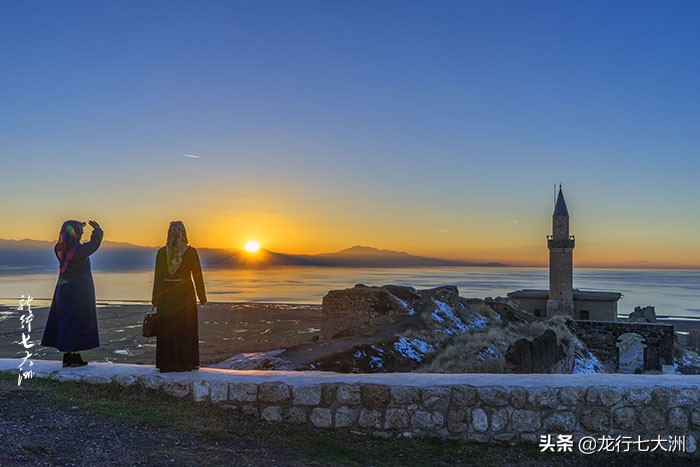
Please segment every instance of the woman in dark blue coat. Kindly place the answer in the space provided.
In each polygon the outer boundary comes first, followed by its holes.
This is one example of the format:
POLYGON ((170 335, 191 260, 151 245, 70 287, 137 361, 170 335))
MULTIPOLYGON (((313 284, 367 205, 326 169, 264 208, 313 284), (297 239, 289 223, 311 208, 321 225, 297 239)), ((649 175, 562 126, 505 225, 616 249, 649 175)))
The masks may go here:
POLYGON ((54 347, 63 353, 63 367, 88 365, 80 356, 79 351, 91 349, 99 346, 99 337, 97 323, 95 290, 92 276, 89 256, 99 248, 103 237, 103 232, 97 222, 90 220, 89 224, 93 229, 89 242, 80 244, 84 223, 72 220, 63 223, 58 242, 54 249, 59 262, 60 271, 41 344, 50 347, 54 347))

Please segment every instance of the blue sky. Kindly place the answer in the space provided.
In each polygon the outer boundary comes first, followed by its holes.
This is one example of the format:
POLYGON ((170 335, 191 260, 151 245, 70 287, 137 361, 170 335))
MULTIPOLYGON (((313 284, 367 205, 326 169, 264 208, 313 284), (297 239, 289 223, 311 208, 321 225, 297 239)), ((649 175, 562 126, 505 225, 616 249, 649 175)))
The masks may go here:
POLYGON ((1 83, 0 146, 3 167, 0 180, 7 194, 0 216, 14 221, 0 231, 0 237, 52 239, 63 217, 100 218, 114 240, 158 245, 168 219, 183 217, 203 245, 235 246, 250 238, 259 238, 265 247, 294 252, 322 252, 358 243, 450 257, 531 261, 544 256, 542 236, 549 231, 553 183, 563 182, 582 260, 619 262, 645 260, 700 265, 700 189, 698 185, 700 137, 700 3, 692 1, 650 2, 495 1, 463 2, 178 2, 29 2, 0 2, 1 83), (201 159, 185 159, 184 153, 201 155, 201 159))

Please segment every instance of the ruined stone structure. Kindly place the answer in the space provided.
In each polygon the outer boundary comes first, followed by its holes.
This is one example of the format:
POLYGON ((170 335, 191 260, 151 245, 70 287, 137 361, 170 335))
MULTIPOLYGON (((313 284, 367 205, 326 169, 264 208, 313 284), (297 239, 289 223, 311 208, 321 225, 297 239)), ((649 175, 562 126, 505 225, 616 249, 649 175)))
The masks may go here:
POLYGON ((569 230, 569 214, 562 190, 560 186, 553 214, 552 234, 547 236, 547 241, 550 254, 549 263, 549 290, 524 289, 509 293, 508 297, 519 303, 520 309, 536 316, 544 317, 557 316, 583 320, 598 320, 615 321, 617 317, 617 302, 621 297, 621 293, 611 292, 583 291, 573 288, 573 250, 575 246, 575 239, 569 230))
POLYGON ((645 346, 643 360, 643 370, 661 370, 661 365, 673 365, 673 353, 674 331, 672 325, 643 323, 593 321, 569 320, 567 323, 572 331, 599 359, 606 366, 608 371, 617 372, 619 369, 620 359, 618 342, 621 335, 631 333, 640 335, 645 346))

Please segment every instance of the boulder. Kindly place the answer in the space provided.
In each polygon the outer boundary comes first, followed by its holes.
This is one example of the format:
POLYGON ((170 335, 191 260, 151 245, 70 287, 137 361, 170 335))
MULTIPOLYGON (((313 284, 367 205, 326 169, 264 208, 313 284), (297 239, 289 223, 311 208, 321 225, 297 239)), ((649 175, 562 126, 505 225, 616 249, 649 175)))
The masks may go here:
POLYGON ((394 322, 399 318, 413 315, 421 299, 421 294, 413 288, 390 285, 381 287, 370 287, 360 284, 350 289, 329 291, 322 299, 322 312, 321 335, 324 339, 343 338, 372 333, 373 328, 394 322))
POLYGON ((527 339, 520 339, 514 342, 507 350, 505 356, 505 373, 565 373, 570 372, 569 363, 570 359, 565 348, 558 340, 557 336, 551 329, 547 329, 542 335, 536 337, 531 341, 527 339))

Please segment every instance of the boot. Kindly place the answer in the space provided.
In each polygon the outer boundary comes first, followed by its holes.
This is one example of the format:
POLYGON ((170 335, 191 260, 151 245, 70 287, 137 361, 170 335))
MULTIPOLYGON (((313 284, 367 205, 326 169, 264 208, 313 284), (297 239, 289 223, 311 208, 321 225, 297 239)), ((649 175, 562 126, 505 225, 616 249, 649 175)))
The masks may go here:
POLYGON ((82 359, 79 353, 73 353, 73 359, 71 364, 69 365, 72 367, 77 367, 84 366, 88 364, 88 362, 82 360, 82 359))
POLYGON ((73 359, 72 354, 73 353, 67 352, 63 354, 63 367, 69 367, 73 363, 73 359))

